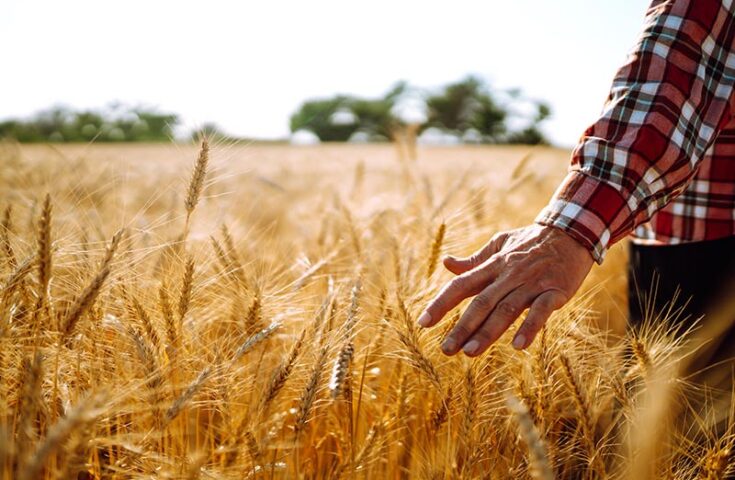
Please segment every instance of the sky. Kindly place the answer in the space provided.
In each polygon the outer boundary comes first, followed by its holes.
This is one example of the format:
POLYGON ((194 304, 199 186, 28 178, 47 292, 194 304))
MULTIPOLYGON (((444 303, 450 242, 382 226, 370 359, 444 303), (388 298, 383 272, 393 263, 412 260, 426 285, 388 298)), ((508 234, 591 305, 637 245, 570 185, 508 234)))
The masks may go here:
POLYGON ((600 112, 614 73, 634 43, 642 24, 648 0, 459 0, 447 1, 375 0, 368 2, 321 0, 200 1, 136 0, 117 2, 94 0, 1 0, 0 5, 0 40, 3 69, 0 73, 0 118, 23 117, 58 103, 77 108, 99 108, 113 101, 144 105, 180 114, 187 129, 212 121, 232 135, 266 138, 287 137, 289 117, 305 99, 342 93, 378 97, 399 79, 419 87, 434 88, 475 73, 496 88, 520 88, 528 97, 547 101, 555 112, 543 129, 556 145, 572 145, 600 112))

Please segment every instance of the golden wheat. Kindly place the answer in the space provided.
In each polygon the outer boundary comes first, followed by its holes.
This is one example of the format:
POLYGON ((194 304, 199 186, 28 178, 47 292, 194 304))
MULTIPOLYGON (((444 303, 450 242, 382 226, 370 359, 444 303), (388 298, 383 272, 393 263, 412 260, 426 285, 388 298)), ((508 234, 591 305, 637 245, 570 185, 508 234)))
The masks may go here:
POLYGON ((396 159, 393 146, 323 147, 309 149, 211 144, 206 140, 179 159, 156 147, 91 146, 90 154, 71 146, 61 149, 76 162, 60 163, 42 147, 22 147, 14 167, 0 172, 0 479, 287 478, 387 478, 627 478, 643 452, 652 478, 721 478, 731 471, 732 430, 706 435, 725 411, 713 391, 700 389, 674 368, 685 356, 684 344, 663 327, 627 332, 619 314, 625 292, 624 247, 613 248, 604 267, 596 268, 578 296, 553 316, 528 352, 515 351, 507 334, 480 358, 444 357, 437 345, 460 317, 465 304, 452 310, 437 328, 419 330, 414 319, 452 275, 440 266, 442 252, 465 254, 479 248, 494 232, 530 223, 564 173, 567 152, 550 149, 472 148, 451 150, 417 148, 409 157, 396 159), (662 405, 685 405, 687 413, 654 435, 639 431, 649 392, 668 384, 662 405), (199 153, 187 183, 181 181, 182 164, 199 153), (616 323, 614 336, 596 328, 596 322, 616 323), (698 410, 695 398, 707 398, 698 410))

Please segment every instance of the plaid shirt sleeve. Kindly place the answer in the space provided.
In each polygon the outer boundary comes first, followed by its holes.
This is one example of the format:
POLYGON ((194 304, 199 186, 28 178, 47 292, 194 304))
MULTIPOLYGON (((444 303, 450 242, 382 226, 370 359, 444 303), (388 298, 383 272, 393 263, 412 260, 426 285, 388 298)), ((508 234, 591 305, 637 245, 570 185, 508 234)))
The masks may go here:
POLYGON ((570 171, 535 222, 561 229, 589 248, 597 262, 601 264, 609 247, 643 223, 685 189, 706 152, 731 117, 730 101, 735 83, 735 7, 732 0, 654 0, 648 12, 644 29, 634 50, 614 78, 612 88, 600 118, 587 129, 573 152, 570 171))

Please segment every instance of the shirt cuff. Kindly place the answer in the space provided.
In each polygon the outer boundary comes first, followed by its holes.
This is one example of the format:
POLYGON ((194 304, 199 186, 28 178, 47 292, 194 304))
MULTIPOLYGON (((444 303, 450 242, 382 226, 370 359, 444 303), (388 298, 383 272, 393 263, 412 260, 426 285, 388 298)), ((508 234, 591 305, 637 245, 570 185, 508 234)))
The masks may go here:
POLYGON ((572 171, 566 176, 549 203, 536 218, 535 223, 560 229, 589 249, 596 262, 601 264, 609 247, 632 231, 634 225, 632 213, 622 193, 613 186, 603 181, 579 171, 572 171))

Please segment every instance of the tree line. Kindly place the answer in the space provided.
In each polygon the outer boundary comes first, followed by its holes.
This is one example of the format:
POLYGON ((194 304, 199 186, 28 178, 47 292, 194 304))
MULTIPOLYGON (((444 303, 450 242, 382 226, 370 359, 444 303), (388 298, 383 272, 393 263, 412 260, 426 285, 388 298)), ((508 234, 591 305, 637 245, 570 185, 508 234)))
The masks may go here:
MULTIPOLYGON (((379 98, 366 98, 350 95, 336 95, 330 98, 306 100, 289 119, 292 134, 305 131, 321 141, 357 141, 366 142, 391 140, 407 128, 418 135, 432 136, 458 143, 496 143, 543 144, 549 142, 539 126, 552 114, 549 106, 544 102, 527 99, 517 90, 493 90, 487 83, 476 77, 471 76, 434 90, 422 90, 400 81, 379 98)), ((147 142, 170 141, 174 138, 176 127, 180 125, 180 117, 176 114, 145 107, 130 107, 117 103, 98 110, 79 110, 58 106, 40 112, 28 119, 15 119, 0 121, 0 138, 10 138, 22 142, 147 142)), ((189 134, 192 139, 204 134, 212 137, 238 139, 225 134, 213 123, 207 123, 189 134)))
POLYGON ((168 141, 173 138, 174 129, 179 122, 178 114, 162 113, 150 108, 140 107, 129 107, 119 104, 112 104, 103 109, 78 111, 62 106, 57 106, 40 112, 26 120, 13 119, 0 122, 0 138, 10 138, 22 142, 123 142, 168 141))

